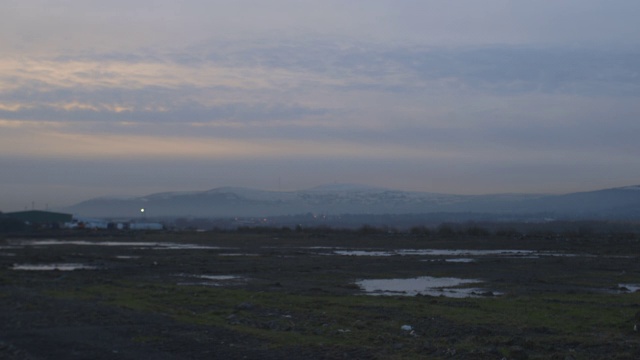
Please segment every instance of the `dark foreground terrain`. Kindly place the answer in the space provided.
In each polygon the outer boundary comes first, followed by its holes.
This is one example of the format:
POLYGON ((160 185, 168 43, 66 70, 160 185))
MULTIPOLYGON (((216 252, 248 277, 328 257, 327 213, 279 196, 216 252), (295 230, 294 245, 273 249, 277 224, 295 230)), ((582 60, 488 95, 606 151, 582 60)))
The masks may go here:
POLYGON ((485 359, 640 359, 640 333, 633 330, 640 316, 640 243, 636 237, 599 237, 581 238, 545 237, 427 238, 406 234, 202 233, 151 233, 107 234, 78 232, 71 234, 52 233, 0 239, 0 359, 485 359), (450 288, 426 289, 427 283, 404 289, 379 289, 376 296, 365 295, 361 280, 394 279, 397 286, 407 279, 426 277, 476 280, 450 288))

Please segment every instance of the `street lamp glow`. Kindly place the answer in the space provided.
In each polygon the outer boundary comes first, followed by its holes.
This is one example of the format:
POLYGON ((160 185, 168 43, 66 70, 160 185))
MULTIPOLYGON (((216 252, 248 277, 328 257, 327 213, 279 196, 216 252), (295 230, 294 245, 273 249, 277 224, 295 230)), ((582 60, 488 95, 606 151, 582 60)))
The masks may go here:
POLYGON ((140 210, 141 213, 144 213, 145 211, 144 207, 143 209, 142 207, 140 210))

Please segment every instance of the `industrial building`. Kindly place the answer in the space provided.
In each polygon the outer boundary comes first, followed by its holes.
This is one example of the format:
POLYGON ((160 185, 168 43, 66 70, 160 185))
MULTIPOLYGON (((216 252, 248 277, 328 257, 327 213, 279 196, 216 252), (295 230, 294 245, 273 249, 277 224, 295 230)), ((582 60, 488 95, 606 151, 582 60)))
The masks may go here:
POLYGON ((2 214, 3 217, 11 219, 19 220, 29 225, 44 227, 61 227, 66 223, 71 222, 73 217, 72 214, 61 213, 38 210, 29 210, 27 211, 11 212, 2 214))

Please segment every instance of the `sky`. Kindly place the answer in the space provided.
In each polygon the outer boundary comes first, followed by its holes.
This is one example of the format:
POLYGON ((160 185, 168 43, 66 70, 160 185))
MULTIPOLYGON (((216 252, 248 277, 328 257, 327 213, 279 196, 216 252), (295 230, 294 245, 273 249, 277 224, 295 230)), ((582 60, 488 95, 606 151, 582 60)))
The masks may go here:
POLYGON ((463 194, 516 193, 561 193, 640 184, 640 2, 636 0, 232 0, 112 0, 7 0, 0 2, 0 211, 64 207, 93 197, 146 195, 154 192, 206 190, 225 185, 284 191, 304 189, 328 183, 355 183, 403 190, 463 194))

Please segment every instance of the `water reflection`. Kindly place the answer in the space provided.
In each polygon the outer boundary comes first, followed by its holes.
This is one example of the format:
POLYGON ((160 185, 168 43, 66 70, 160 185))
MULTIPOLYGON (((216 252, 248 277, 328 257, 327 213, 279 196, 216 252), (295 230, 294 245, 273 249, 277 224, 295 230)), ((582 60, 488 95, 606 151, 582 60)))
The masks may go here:
POLYGON ((222 249, 221 247, 193 244, 186 244, 158 242, 133 242, 101 241, 71 240, 65 240, 47 239, 45 240, 28 240, 12 241, 12 244, 23 246, 44 246, 67 245, 92 246, 123 247, 153 248, 158 249, 180 250, 187 249, 222 249))
POLYGON ((620 284, 619 283, 618 288, 624 291, 635 292, 639 292, 640 290, 640 284, 620 284))
POLYGON ((185 285, 216 286, 220 286, 231 285, 236 284, 247 279, 236 275, 206 275, 184 274, 177 274, 173 276, 181 277, 189 279, 200 279, 200 281, 196 280, 178 282, 178 285, 185 285))
POLYGON ((94 270, 98 267, 82 264, 72 263, 60 263, 58 264, 14 264, 11 269, 14 270, 39 271, 63 271, 86 270, 94 270))
POLYGON ((401 249, 397 250, 390 250, 386 251, 376 250, 336 250, 332 253, 339 255, 350 256, 393 256, 397 255, 402 256, 490 256, 530 256, 536 253, 536 251, 530 250, 469 250, 461 249, 457 250, 447 249, 401 249))
POLYGON ((356 281, 356 284, 369 295, 392 295, 413 296, 418 295, 441 296, 460 298, 484 295, 494 295, 494 293, 478 288, 461 287, 466 284, 480 283, 482 280, 472 279, 465 279, 449 277, 436 277, 424 276, 415 278, 403 279, 373 279, 356 281))

